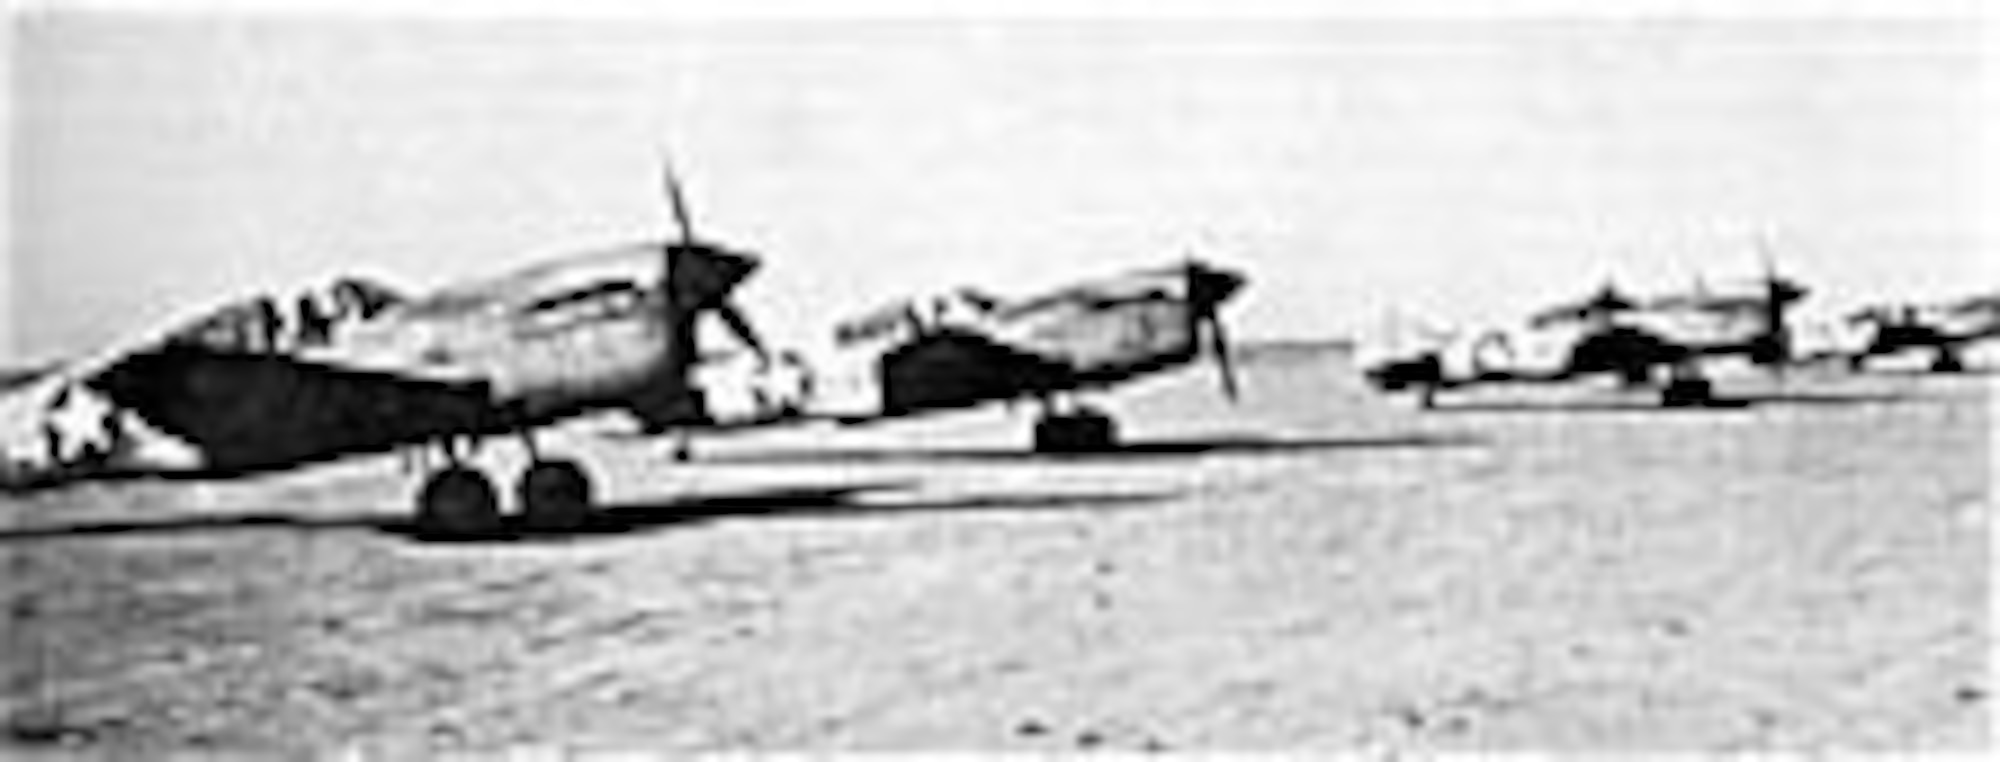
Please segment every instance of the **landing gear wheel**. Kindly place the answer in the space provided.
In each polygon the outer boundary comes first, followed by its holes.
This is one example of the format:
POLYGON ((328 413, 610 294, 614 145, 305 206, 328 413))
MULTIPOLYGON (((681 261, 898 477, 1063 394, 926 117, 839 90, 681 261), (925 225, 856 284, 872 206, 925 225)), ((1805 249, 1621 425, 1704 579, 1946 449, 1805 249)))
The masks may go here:
POLYGON ((1849 370, 1853 372, 1861 372, 1866 370, 1866 354, 1858 354, 1849 357, 1848 362, 1849 370))
POLYGON ((420 532, 440 536, 471 536, 496 534, 502 528, 496 493, 490 481, 478 471, 457 465, 435 473, 425 484, 419 496, 417 523, 420 532))
POLYGON ((581 527, 589 518, 591 502, 591 482, 580 466, 572 461, 546 461, 533 464, 524 474, 518 486, 518 496, 522 509, 524 526, 530 530, 551 531, 571 530, 581 527))
POLYGON ((1712 400, 1710 381, 1698 379, 1678 379, 1669 383, 1662 391, 1662 405, 1666 407, 1682 407, 1706 404, 1712 400))
POLYGON ((1942 353, 1934 362, 1931 368, 1933 372, 1952 373, 1963 371, 1963 365, 1955 353, 1942 353))
POLYGON ((1049 416, 1037 422, 1034 432, 1034 450, 1040 453, 1076 453, 1109 451, 1116 447, 1116 422, 1108 416, 1092 412, 1069 416, 1049 416))

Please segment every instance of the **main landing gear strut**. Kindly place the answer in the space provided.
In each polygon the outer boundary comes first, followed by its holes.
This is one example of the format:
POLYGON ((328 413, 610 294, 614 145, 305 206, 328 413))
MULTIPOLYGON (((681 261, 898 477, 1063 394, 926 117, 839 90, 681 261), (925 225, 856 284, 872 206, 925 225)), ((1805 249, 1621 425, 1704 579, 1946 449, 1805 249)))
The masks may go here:
POLYGON ((1949 345, 1939 344, 1938 352, 1931 369, 1935 372, 1944 373, 1954 373, 1963 371, 1963 365, 1956 351, 1949 345))
POLYGON ((1431 410, 1437 407, 1438 384, 1426 382, 1421 384, 1418 394, 1420 408, 1426 410, 1431 410))
POLYGON ((1685 407, 1707 405, 1713 402, 1711 381, 1701 376, 1691 364, 1676 364, 1670 367, 1670 378, 1668 383, 1662 390, 1662 398, 1661 403, 1663 407, 1685 407))
MULTIPOLYGON (((448 466, 429 476, 418 496, 417 527, 422 534, 455 537, 493 535, 503 532, 506 523, 500 511, 498 494, 488 476, 462 462, 450 437, 442 443, 448 466)), ((516 495, 521 527, 533 531, 562 531, 580 528, 589 518, 592 488, 589 478, 578 463, 568 460, 543 460, 530 432, 522 437, 531 462, 517 484, 516 495)))
POLYGON ((1069 398, 1066 412, 1060 412, 1054 397, 1044 395, 1041 399, 1043 414, 1034 427, 1034 451, 1040 453, 1082 453, 1111 451, 1117 447, 1117 426, 1115 420, 1103 412, 1076 402, 1073 396, 1069 398))

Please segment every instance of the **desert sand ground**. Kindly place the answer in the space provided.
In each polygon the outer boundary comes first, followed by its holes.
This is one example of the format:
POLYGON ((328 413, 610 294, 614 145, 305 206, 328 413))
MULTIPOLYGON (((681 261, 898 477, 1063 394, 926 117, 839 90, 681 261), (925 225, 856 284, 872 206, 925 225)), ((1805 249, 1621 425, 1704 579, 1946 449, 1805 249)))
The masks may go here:
MULTIPOLYGON (((588 456, 607 502, 601 528, 568 536, 479 543, 415 542, 404 525, 415 481, 385 456, 238 483, 106 483, 11 500, 0 513, 0 585, 7 607, 4 711, 16 747, 262 747, 487 748, 538 745, 671 749, 1348 750, 1953 750, 1987 745, 1987 378, 1898 374, 1722 383, 1723 394, 1815 394, 1733 410, 1625 410, 1616 391, 1478 393, 1454 411, 1423 413, 1365 391, 1342 355, 1323 351, 1267 351, 1245 362, 1246 400, 1232 409, 1216 397, 1209 367, 1146 381, 1111 396, 1135 451, 1070 460, 1024 456, 1027 420, 991 409, 849 432, 787 431, 700 442, 696 465, 668 464, 665 443, 600 438, 587 422, 550 436, 546 448, 588 456)), ((495 441, 486 459, 500 473, 515 473, 519 448, 495 441)))

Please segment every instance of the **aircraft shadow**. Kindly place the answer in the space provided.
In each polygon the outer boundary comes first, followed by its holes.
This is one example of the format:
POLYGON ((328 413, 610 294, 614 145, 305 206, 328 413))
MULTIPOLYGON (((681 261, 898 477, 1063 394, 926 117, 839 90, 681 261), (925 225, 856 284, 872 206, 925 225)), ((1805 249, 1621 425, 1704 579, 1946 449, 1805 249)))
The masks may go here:
POLYGON ((1654 401, 1597 401, 1545 403, 1541 402, 1503 402, 1454 404, 1443 402, 1428 412, 1578 411, 1609 411, 1671 413, 1695 413, 1714 410, 1737 410, 1766 405, 1821 405, 1830 406, 1884 404, 1910 401, 1910 396, 1897 394, 1875 395, 1791 394, 1773 394, 1717 398, 1705 404, 1682 407, 1665 407, 1654 401))
POLYGON ((1263 454, 1328 450, 1471 446, 1484 442, 1476 437, 1415 434, 1389 437, 1359 438, 1278 439, 1250 436, 1196 440, 1132 443, 1101 451, 1066 453, 1037 452, 1023 448, 827 448, 716 454, 702 458, 703 463, 732 464, 875 463, 923 462, 1044 461, 1063 462, 1182 458, 1229 454, 1263 454))
POLYGON ((516 525, 511 515, 501 533, 471 537, 442 537, 426 535, 415 526, 408 511, 366 511, 329 515, 266 513, 169 517, 148 521, 88 523, 0 531, 0 543, 101 535, 128 536, 212 531, 271 530, 371 529, 420 541, 464 543, 559 541, 695 524, 724 518, 765 515, 849 515, 987 510, 1117 509, 1159 502, 1179 496, 1173 492, 1134 493, 1024 492, 980 493, 911 500, 864 501, 866 495, 914 488, 918 482, 903 481, 838 486, 796 487, 597 506, 583 526, 562 530, 529 530, 516 525))

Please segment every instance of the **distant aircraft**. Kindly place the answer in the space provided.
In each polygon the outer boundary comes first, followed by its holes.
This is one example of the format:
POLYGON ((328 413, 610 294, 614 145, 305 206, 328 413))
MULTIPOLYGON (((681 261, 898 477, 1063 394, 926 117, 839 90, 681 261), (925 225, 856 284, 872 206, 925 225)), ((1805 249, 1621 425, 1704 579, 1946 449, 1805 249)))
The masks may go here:
POLYGON ((645 435, 675 433, 684 460, 689 432, 820 421, 849 424, 992 401, 1026 398, 1042 402, 1034 446, 1048 452, 1112 447, 1116 434, 1112 419, 1077 402, 1077 393, 1193 361, 1206 339, 1232 400, 1236 386, 1218 310, 1244 283, 1242 276, 1194 261, 1090 282, 1037 298, 1009 302, 969 291, 840 327, 847 377, 819 378, 796 353, 770 353, 729 297, 759 265, 755 256, 698 240, 671 167, 665 188, 679 234, 676 241, 634 244, 585 253, 416 297, 352 278, 291 302, 262 299, 233 304, 154 336, 27 378, 0 392, 0 487, 37 488, 82 479, 143 475, 226 478, 405 446, 438 447, 447 465, 429 476, 417 500, 418 525, 433 534, 484 534, 503 524, 493 483, 467 462, 460 446, 498 435, 518 434, 533 462, 517 485, 523 525, 547 530, 574 526, 586 519, 592 489, 584 468, 572 460, 543 458, 533 438, 537 428, 590 410, 622 409, 645 435), (746 353, 717 352, 697 346, 696 318, 715 313, 748 350, 749 374, 716 382, 711 371, 746 353))
POLYGON ((1710 382, 1700 374, 1702 359, 1738 354, 1754 365, 1779 368, 1799 360, 1792 355, 1788 308, 1809 293, 1802 285, 1778 275, 1767 264, 1766 275, 1749 290, 1717 292, 1698 282, 1691 292, 1644 298, 1624 293, 1608 282, 1596 293, 1578 302, 1551 307, 1532 314, 1522 341, 1505 331, 1490 331, 1466 347, 1468 373, 1450 374, 1442 351, 1428 351, 1411 358, 1386 361, 1364 371, 1371 382, 1387 392, 1415 387, 1425 408, 1434 407, 1438 390, 1493 383, 1561 383, 1585 374, 1611 374, 1633 387, 1652 383, 1664 367, 1668 381, 1661 389, 1661 405, 1671 407, 1711 404, 1710 382), (1537 342, 1543 352, 1523 354, 1517 346, 1537 342), (1486 360, 1495 349, 1502 353, 1502 363, 1495 365, 1486 360))
POLYGON ((1938 372, 1956 372, 1964 370, 1960 350, 1973 342, 2000 337, 2000 296, 1980 296, 1939 304, 1868 307, 1851 314, 1848 319, 1851 324, 1872 326, 1872 334, 1866 346, 1847 355, 1849 366, 1855 370, 1864 370, 1868 357, 1893 354, 1905 349, 1931 347, 1936 352, 1931 370, 1938 372))

